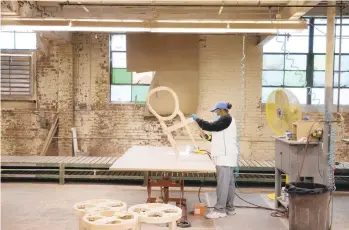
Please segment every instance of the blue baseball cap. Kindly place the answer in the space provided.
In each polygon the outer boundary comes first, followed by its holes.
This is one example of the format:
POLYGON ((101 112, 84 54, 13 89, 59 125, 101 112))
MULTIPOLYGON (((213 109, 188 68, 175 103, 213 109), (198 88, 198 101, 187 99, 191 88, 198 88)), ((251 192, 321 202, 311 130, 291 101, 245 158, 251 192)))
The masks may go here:
POLYGON ((213 112, 218 109, 222 109, 229 110, 228 105, 226 102, 220 101, 219 103, 218 101, 213 109, 212 108, 210 112, 213 112))

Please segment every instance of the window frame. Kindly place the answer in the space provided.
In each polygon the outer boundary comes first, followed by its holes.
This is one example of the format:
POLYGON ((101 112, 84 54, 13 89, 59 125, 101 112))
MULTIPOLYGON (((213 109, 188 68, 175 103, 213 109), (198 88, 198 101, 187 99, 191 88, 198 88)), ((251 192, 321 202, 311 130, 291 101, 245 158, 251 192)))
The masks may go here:
MULTIPOLYGON (((320 70, 314 70, 314 61, 316 55, 327 55, 324 53, 314 53, 314 40, 316 36, 322 36, 320 35, 315 35, 315 27, 321 25, 328 25, 326 24, 316 23, 316 19, 326 19, 326 17, 313 17, 311 18, 304 18, 310 21, 309 22, 310 26, 308 28, 309 31, 308 36, 309 37, 308 42, 308 53, 289 53, 289 55, 302 55, 302 54, 307 56, 307 61, 305 73, 306 73, 306 80, 307 84, 303 87, 295 86, 288 86, 284 84, 286 70, 285 67, 287 53, 281 51, 279 52, 263 52, 263 56, 266 55, 284 55, 284 68, 281 70, 274 70, 277 71, 283 71, 283 75, 284 77, 282 86, 268 85, 264 85, 263 76, 262 77, 262 88, 307 88, 306 102, 307 103, 303 105, 317 105, 312 103, 312 97, 311 90, 314 88, 320 88, 324 89, 324 87, 318 86, 314 86, 314 72, 324 72, 320 70)), ((333 89, 339 89, 339 91, 342 89, 349 89, 349 86, 339 86, 341 85, 335 86, 334 84, 333 89)), ((337 56, 340 54, 336 51, 336 42, 335 45, 334 55, 337 56)), ((335 28, 340 25, 338 22, 338 16, 335 23, 335 28)), ((333 73, 334 78, 336 73, 340 72, 334 68, 333 73)), ((343 27, 349 27, 349 23, 343 23, 343 27)), ((262 67, 262 73, 266 71, 274 71, 272 70, 266 70, 262 67)), ((349 55, 349 53, 343 53, 340 55, 345 56, 349 55)), ((340 70, 341 73, 349 72, 349 70, 344 71, 340 70)), ((339 36, 335 30, 335 37, 339 36)), ((349 106, 344 104, 340 104, 340 106, 349 106)), ((344 18, 349 20, 349 17, 344 18)), ((287 39, 284 39, 285 44, 287 39)), ((296 35, 299 36, 305 36, 303 35, 296 35)), ((284 36, 283 34, 278 36, 284 36)), ((299 71, 304 71, 303 69, 299 71)))
MULTIPOLYGON (((113 65, 113 53, 125 53, 127 58, 127 46, 126 46, 124 51, 114 51, 112 48, 112 40, 113 36, 124 35, 126 36, 126 33, 114 33, 109 35, 109 54, 110 74, 110 84, 109 97, 110 103, 117 104, 145 104, 146 102, 147 101, 143 101, 133 100, 132 93, 133 87, 131 86, 148 86, 150 90, 150 87, 151 83, 147 84, 134 84, 133 82, 134 72, 131 72, 131 80, 129 84, 125 83, 113 83, 113 69, 127 69, 127 63, 125 67, 125 68, 116 67, 114 68, 113 65), (112 101, 111 94, 113 85, 120 86, 130 86, 131 88, 131 101, 112 101)), ((127 39, 126 42, 127 44, 127 39)))

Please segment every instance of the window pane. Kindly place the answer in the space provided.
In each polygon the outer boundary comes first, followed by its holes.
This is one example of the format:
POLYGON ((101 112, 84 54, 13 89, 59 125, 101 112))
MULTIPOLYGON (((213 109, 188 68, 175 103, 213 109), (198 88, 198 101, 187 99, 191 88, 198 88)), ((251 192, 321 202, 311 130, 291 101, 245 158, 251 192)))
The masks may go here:
POLYGON ((287 86, 305 86, 306 84, 306 72, 304 71, 286 71, 285 74, 285 80, 284 85, 287 86))
POLYGON ((279 88, 267 87, 262 87, 262 103, 266 103, 269 95, 270 95, 271 91, 272 93, 273 91, 278 89, 279 88))
POLYGON ((290 52, 291 53, 307 53, 308 51, 308 45, 309 37, 292 37, 292 36, 287 39, 286 40, 286 51, 290 52))
POLYGON ((111 47, 112 51, 126 51, 126 35, 112 35, 111 47))
POLYGON ((317 18, 314 20, 314 24, 327 24, 327 19, 325 18, 317 18))
POLYGON ((131 83, 136 84, 150 84, 152 80, 154 73, 155 72, 146 72, 138 73, 134 72, 132 73, 133 75, 133 82, 131 83))
POLYGON ((111 85, 111 101, 118 102, 131 102, 131 85, 111 85))
MULTIPOLYGON (((343 53, 349 53, 349 38, 342 38, 341 51, 343 53)), ((341 39, 337 38, 336 37, 335 46, 335 52, 338 53, 339 53, 339 40, 341 39)))
MULTIPOLYGON (((343 25, 342 28, 342 34, 343 38, 345 36, 349 36, 349 26, 347 26, 343 25)), ((340 35, 340 27, 342 26, 336 26, 336 37, 339 37, 340 35)))
POLYGON ((113 52, 112 55, 112 67, 115 68, 125 68, 127 67, 126 60, 126 52, 113 52))
POLYGON ((282 86, 283 84, 283 80, 284 72, 282 71, 263 71, 262 76, 262 82, 263 86, 282 86))
POLYGON ((324 97, 325 99, 324 95, 325 91, 324 93, 324 88, 312 88, 311 95, 311 104, 314 105, 319 105, 324 104, 324 97))
POLYGON ((297 98, 300 104, 306 104, 307 98, 307 89, 305 88, 284 88, 292 92, 297 98))
MULTIPOLYGON (((313 88, 312 91, 312 103, 313 105, 324 104, 325 92, 324 88, 313 88)), ((340 104, 343 105, 349 105, 349 89, 341 89, 340 92, 340 104)), ((333 92, 333 104, 337 104, 338 94, 338 89, 334 89, 333 92)))
POLYGON ((132 88, 132 101, 141 102, 146 102, 146 98, 149 91, 150 86, 141 86, 133 85, 132 88))
MULTIPOLYGON (((322 105, 324 104, 325 94, 325 89, 323 88, 313 88, 312 91, 312 104, 315 105, 322 105)), ((338 89, 333 89, 333 104, 337 104, 338 94, 338 89)), ((341 94, 342 92, 343 88, 342 90, 341 88, 341 94)), ((342 99, 342 94, 341 97, 342 99)), ((344 96, 346 96, 345 94, 344 96)))
POLYGON ((338 89, 333 89, 333 104, 337 105, 338 103, 338 89))
POLYGON ((283 70, 284 68, 284 55, 263 55, 263 69, 266 70, 283 70))
MULTIPOLYGON (((349 55, 341 55, 341 71, 349 71, 349 55)), ((337 71, 339 70, 339 55, 335 55, 335 67, 334 65, 335 71, 337 71)))
POLYGON ((349 89, 340 89, 340 104, 343 105, 349 105, 349 89))
POLYGON ((14 33, 12 32, 0 32, 0 48, 3 49, 14 49, 14 33))
POLYGON ((36 49, 36 33, 20 33, 16 32, 15 35, 15 48, 18 49, 36 49))
MULTIPOLYGON (((349 72, 341 72, 341 81, 340 83, 341 87, 349 87, 349 72)), ((339 76, 338 72, 335 72, 334 75, 334 86, 337 87, 338 87, 338 74, 339 76)))
POLYGON ((127 69, 113 69, 112 72, 112 84, 131 84, 132 74, 131 72, 127 72, 127 69))
POLYGON ((324 55, 314 55, 314 70, 325 70, 326 62, 326 56, 324 55))
POLYGON ((285 38, 284 36, 276 36, 266 44, 263 47, 263 52, 270 53, 283 53, 282 48, 285 38))
POLYGON ((325 83, 325 72, 321 71, 314 71, 313 76, 313 85, 317 87, 324 87, 325 83))
POLYGON ((314 53, 326 53, 326 37, 320 36, 314 36, 314 40, 313 49, 314 53))
POLYGON ((327 32, 327 26, 325 25, 320 25, 322 26, 316 25, 315 24, 314 31, 314 35, 317 36, 326 36, 327 32))
POLYGON ((293 36, 309 36, 309 27, 310 27, 309 25, 307 29, 303 29, 299 31, 295 32, 291 32, 290 35, 293 36))
MULTIPOLYGON (((349 18, 342 18, 342 23, 345 24, 349 24, 349 18)), ((336 22, 338 24, 340 24, 340 19, 337 19, 336 22)))
POLYGON ((285 67, 285 69, 288 70, 306 70, 307 60, 307 56, 305 55, 291 55, 287 56, 286 54, 285 67))

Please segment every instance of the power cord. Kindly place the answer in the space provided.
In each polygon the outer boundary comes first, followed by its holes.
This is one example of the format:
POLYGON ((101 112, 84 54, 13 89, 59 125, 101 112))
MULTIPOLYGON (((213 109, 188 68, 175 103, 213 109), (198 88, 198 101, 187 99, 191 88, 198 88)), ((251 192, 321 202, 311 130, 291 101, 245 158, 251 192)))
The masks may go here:
MULTIPOLYGON (((287 211, 283 211, 276 209, 266 207, 255 204, 248 201, 242 198, 235 192, 234 194, 241 200, 248 204, 253 205, 251 206, 235 206, 233 207, 240 208, 249 208, 262 209, 266 210, 273 211, 270 215, 273 217, 288 217, 288 209, 287 211)), ((203 187, 205 181, 206 175, 205 175, 201 185, 200 186, 198 192, 198 198, 200 203, 202 203, 200 196, 202 187, 203 187)), ((213 209, 215 207, 204 206, 209 209, 213 209)), ((235 183, 235 187, 238 188, 237 185, 236 181, 235 183)), ((216 179, 216 174, 215 177, 216 179)), ((276 197, 275 198, 276 200, 276 197)))

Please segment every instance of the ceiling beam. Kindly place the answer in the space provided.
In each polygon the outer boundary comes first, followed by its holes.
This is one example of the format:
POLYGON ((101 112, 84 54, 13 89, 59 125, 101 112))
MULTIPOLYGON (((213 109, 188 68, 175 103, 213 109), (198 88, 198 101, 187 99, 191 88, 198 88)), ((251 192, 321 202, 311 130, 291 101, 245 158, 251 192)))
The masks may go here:
POLYGON ((1 6, 9 11, 5 12, 1 12, 2 17, 3 16, 13 16, 9 14, 7 12, 11 12, 16 15, 23 17, 48 17, 52 16, 49 13, 45 12, 44 8, 38 5, 36 1, 1 1, 1 6))
MULTIPOLYGON (((295 5, 295 7, 284 7, 282 11, 280 13, 277 18, 280 19, 297 20, 299 19, 312 9, 314 7, 304 7, 307 6, 313 6, 318 4, 322 1, 320 0, 314 0, 310 1, 300 0, 290 0, 287 6, 291 6, 295 5)), ((259 47, 262 47, 272 39, 274 38, 274 35, 269 35, 271 36, 267 36, 261 37, 260 41, 258 44, 259 47)))
POLYGON ((294 7, 285 7, 280 13, 281 19, 297 20, 301 17, 303 16, 313 8, 312 6, 316 5, 320 3, 322 1, 320 0, 305 1, 303 0, 294 1, 296 0, 291 0, 288 5, 290 6, 294 5, 298 5, 294 7), (305 7, 307 6, 311 6, 312 7, 305 7), (304 7, 299 7, 299 6, 303 6, 304 7))

